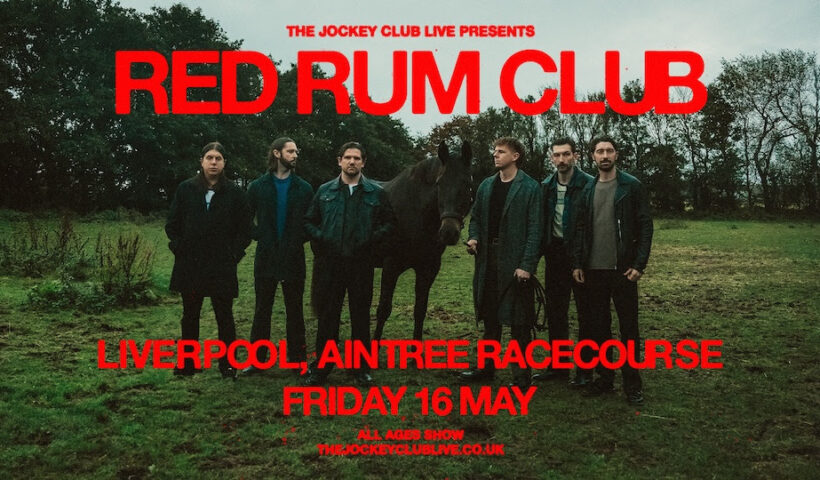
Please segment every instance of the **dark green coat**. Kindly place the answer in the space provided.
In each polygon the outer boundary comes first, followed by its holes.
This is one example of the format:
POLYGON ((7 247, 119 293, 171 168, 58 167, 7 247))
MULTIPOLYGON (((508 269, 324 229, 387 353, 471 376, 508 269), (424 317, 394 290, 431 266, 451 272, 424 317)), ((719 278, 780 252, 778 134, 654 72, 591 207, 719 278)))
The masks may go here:
MULTIPOLYGON (((650 253, 653 233, 653 223, 650 214, 648 197, 645 188, 637 178, 617 169, 616 176, 618 184, 616 188, 614 211, 616 223, 616 236, 613 240, 617 247, 617 267, 619 272, 626 272, 630 267, 643 272, 646 267, 650 253)), ((572 246, 573 256, 572 269, 585 269, 590 256, 592 241, 594 192, 598 181, 598 177, 588 183, 583 192, 579 206, 575 238, 572 246)))
POLYGON ((268 172, 252 182, 248 190, 248 199, 251 217, 255 222, 252 232, 252 238, 257 241, 254 272, 256 278, 272 278, 279 281, 305 280, 305 264, 304 243, 307 239, 303 227, 304 217, 313 196, 313 189, 306 181, 294 174, 290 174, 291 182, 288 189, 287 214, 281 242, 277 230, 277 193, 273 173, 268 172))
POLYGON ((305 217, 305 230, 313 244, 314 251, 317 255, 332 257, 354 257, 375 259, 376 254, 384 248, 384 243, 395 227, 395 219, 385 191, 378 185, 362 175, 359 186, 353 196, 349 196, 346 185, 342 184, 339 176, 320 186, 313 198, 305 217))
MULTIPOLYGON (((565 204, 562 219, 562 227, 564 244, 567 249, 567 256, 571 255, 570 245, 574 236, 577 207, 584 188, 594 178, 574 165, 572 175, 565 194, 565 204)), ((557 199, 558 173, 554 173, 542 182, 544 206, 544 218, 543 245, 545 249, 553 241, 553 224, 557 199)))
POLYGON ((206 210, 205 195, 208 187, 200 174, 181 183, 177 189, 173 198, 165 228, 169 241, 169 247, 175 257, 170 284, 170 290, 185 293, 196 293, 203 296, 218 296, 236 298, 238 294, 237 266, 250 242, 250 217, 245 191, 223 178, 217 183, 210 208, 206 210))
MULTIPOLYGON (((514 279, 514 271, 519 268, 535 275, 540 254, 542 227, 542 193, 539 183, 526 174, 523 170, 519 170, 512 182, 502 212, 499 224, 499 242, 498 275, 497 284, 499 293, 504 292, 514 279)), ((489 203, 496 174, 484 180, 477 189, 475 202, 472 208, 469 229, 469 239, 476 239, 478 243, 473 284, 474 307, 477 315, 481 315, 482 309, 483 293, 487 271, 488 237, 489 203)), ((499 307, 499 317, 503 323, 507 324, 509 319, 523 318, 515 299, 519 296, 509 293, 502 298, 499 307)))

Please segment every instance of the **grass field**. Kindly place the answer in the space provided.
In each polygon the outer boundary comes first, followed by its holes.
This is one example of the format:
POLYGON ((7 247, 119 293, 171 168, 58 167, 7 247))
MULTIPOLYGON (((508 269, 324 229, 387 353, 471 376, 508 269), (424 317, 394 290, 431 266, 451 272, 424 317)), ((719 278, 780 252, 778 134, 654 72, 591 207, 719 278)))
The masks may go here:
MULTIPOLYGON (((158 305, 89 315, 72 311, 34 312, 24 305, 28 290, 43 279, 11 277, 0 271, 0 478, 679 478, 816 478, 820 459, 820 230, 815 222, 694 221, 658 219, 650 265, 640 285, 641 331, 643 338, 723 340, 723 370, 648 370, 644 372, 646 404, 638 409, 627 405, 622 394, 590 400, 558 383, 540 384, 527 416, 422 416, 414 393, 424 387, 454 386, 448 371, 375 370, 377 385, 409 386, 398 416, 284 416, 281 391, 295 379, 279 369, 235 382, 222 381, 216 368, 191 378, 175 378, 169 370, 98 370, 95 343, 101 338, 111 344, 120 339, 177 338, 182 302, 166 290, 172 263, 160 221, 137 225, 123 221, 77 223, 77 231, 92 237, 99 231, 139 230, 157 246, 154 280, 161 298, 158 305), (355 443, 358 431, 364 429, 464 429, 464 444, 504 444, 505 456, 319 456, 317 443, 355 443)), ((479 339, 471 304, 472 259, 459 247, 446 250, 442 272, 434 285, 426 331, 427 338, 479 339)), ((409 338, 412 331, 412 273, 402 276, 384 338, 409 338)), ((234 308, 239 336, 248 338, 253 310, 252 247, 240 266, 240 296, 234 308)), ((279 291, 274 310, 273 340, 284 337, 283 302, 279 291)), ((202 338, 216 338, 216 326, 207 301, 202 318, 202 338)), ((0 222, 0 235, 6 235, 18 225, 8 218, 0 222)), ((315 319, 307 313, 308 344, 315 338, 315 319)), ((493 386, 504 386, 511 380, 509 371, 498 374, 493 386)), ((338 369, 330 378, 339 385, 350 380, 338 369)), ((343 324, 342 337, 349 335, 349 324, 343 324)))

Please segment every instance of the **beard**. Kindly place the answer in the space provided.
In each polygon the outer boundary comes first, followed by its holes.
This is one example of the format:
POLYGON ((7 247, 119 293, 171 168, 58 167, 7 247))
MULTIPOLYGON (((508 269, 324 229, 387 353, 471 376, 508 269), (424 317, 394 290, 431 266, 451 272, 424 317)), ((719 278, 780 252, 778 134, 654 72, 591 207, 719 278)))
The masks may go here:
POLYGON ((597 164, 597 166, 598 170, 602 171, 607 172, 611 171, 614 167, 614 162, 609 162, 606 164, 597 164))
POLYGON ((346 168, 342 170, 342 172, 345 176, 349 178, 353 178, 357 176, 360 172, 361 174, 361 169, 353 168, 346 168))
POLYGON ((290 161, 290 162, 285 160, 281 158, 279 158, 278 162, 284 169, 289 170, 293 170, 295 167, 296 160, 290 161))

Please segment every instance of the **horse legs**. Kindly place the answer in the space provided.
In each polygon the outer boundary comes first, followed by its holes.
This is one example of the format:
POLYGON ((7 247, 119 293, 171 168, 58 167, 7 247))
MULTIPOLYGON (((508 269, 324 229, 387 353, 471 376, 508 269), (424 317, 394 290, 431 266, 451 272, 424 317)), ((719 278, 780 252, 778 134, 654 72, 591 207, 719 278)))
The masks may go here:
POLYGON ((414 317, 414 329, 413 340, 421 340, 423 335, 423 325, 427 313, 430 289, 440 269, 440 257, 437 262, 416 268, 415 296, 414 317))
POLYGON ((376 317, 377 322, 373 337, 374 340, 380 340, 382 336, 384 325, 392 313, 393 303, 393 296, 396 286, 398 278, 403 270, 388 258, 385 261, 382 272, 379 302, 376 317))

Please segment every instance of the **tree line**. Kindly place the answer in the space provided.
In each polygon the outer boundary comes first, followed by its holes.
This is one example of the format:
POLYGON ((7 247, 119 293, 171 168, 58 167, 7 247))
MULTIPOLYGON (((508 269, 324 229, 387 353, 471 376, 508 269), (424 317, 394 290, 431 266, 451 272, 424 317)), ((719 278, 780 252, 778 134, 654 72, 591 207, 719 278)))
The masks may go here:
MULTIPOLYGON (((455 135, 469 139, 477 152, 489 152, 494 138, 503 135, 519 137, 528 149, 531 156, 523 168, 538 180, 549 174, 549 143, 557 137, 575 138, 582 152, 581 167, 592 174, 595 168, 587 152, 589 140, 600 134, 612 135, 619 143, 621 166, 641 178, 648 187, 654 208, 666 211, 712 211, 761 206, 768 211, 796 208, 816 213, 818 209, 818 143, 820 139, 820 65, 815 54, 797 50, 783 50, 755 56, 743 56, 722 62, 722 71, 708 87, 708 100, 701 112, 685 115, 656 115, 651 112, 633 116, 620 115, 609 108, 601 115, 566 115, 559 112, 557 104, 543 114, 529 118, 505 109, 490 108, 476 117, 459 116, 433 129, 422 145, 455 135)), ((635 79, 624 85, 621 98, 630 103, 641 101, 644 94, 642 84, 635 79)), ((487 161, 477 163, 474 176, 480 177, 491 172, 492 164, 487 161)), ((601 102, 606 97, 602 91, 587 94, 583 100, 601 102)), ((676 101, 686 101, 688 90, 671 92, 676 101)))
MULTIPOLYGON (((217 21, 180 4, 142 14, 110 0, 10 0, 0 4, 0 146, 7 156, 0 164, 0 206, 24 210, 67 207, 82 212, 123 207, 147 211, 165 208, 177 184, 197 171, 199 147, 216 139, 227 146, 227 173, 243 185, 265 171, 267 150, 273 139, 284 134, 295 139, 301 151, 299 173, 315 186, 336 174, 335 148, 351 139, 362 141, 368 149, 368 176, 388 180, 406 166, 433 153, 439 141, 459 137, 472 143, 475 154, 473 176, 477 181, 493 172, 490 154, 493 139, 507 134, 520 138, 529 151, 524 169, 538 180, 550 174, 548 143, 556 137, 573 137, 584 152, 580 166, 592 174, 595 170, 586 152, 587 143, 598 134, 608 134, 619 140, 621 166, 645 181, 656 209, 667 211, 720 211, 761 206, 767 210, 794 209, 818 212, 818 143, 820 139, 820 65, 814 52, 784 50, 723 61, 721 74, 708 86, 708 104, 697 114, 622 116, 609 109, 602 115, 564 115, 556 107, 538 116, 522 116, 506 108, 490 108, 476 116, 458 115, 415 139, 397 118, 365 115, 351 102, 351 115, 338 115, 330 92, 315 92, 312 115, 296 114, 296 70, 277 63, 280 84, 274 106, 257 115, 155 115, 149 94, 135 93, 130 115, 114 114, 114 55, 117 50, 155 50, 169 58, 173 50, 240 50, 242 41, 229 39, 217 21)), ((248 65, 238 71, 238 99, 254 99, 261 88, 259 72, 248 65)), ((623 101, 638 102, 643 96, 642 84, 635 80, 623 85, 623 101)), ((189 90, 189 100, 219 100, 220 88, 189 90)), ((196 65, 189 73, 218 75, 218 65, 196 65)), ((604 92, 591 92, 583 99, 602 102, 604 92)), ((686 101, 687 90, 671 92, 680 101, 686 101)), ((150 73, 135 68, 134 75, 150 73)), ((313 75, 325 75, 318 67, 313 75)))
MULTIPOLYGON (((238 50, 242 42, 228 39, 218 22, 182 5, 141 13, 108 0, 11 0, 0 4, 0 140, 6 158, 0 165, 0 206, 17 209, 63 208, 87 211, 124 207, 147 211, 166 208, 177 185, 197 172, 199 149, 208 142, 218 140, 227 147, 226 173, 243 185, 265 171, 269 144, 283 134, 297 139, 300 150, 300 174, 316 186, 338 173, 334 151, 347 140, 358 139, 368 146, 368 174, 383 179, 421 158, 422 152, 414 154, 413 142, 404 125, 394 118, 365 115, 353 105, 351 115, 336 115, 334 99, 327 91, 314 95, 314 115, 296 115, 296 70, 278 64, 279 86, 275 107, 256 115, 155 115, 150 95, 142 92, 134 94, 131 115, 114 114, 115 52, 119 50, 154 50, 169 58, 174 50, 238 50)), ((240 66, 236 83, 240 101, 255 98, 261 88, 258 71, 240 66)), ((221 96, 221 89, 190 89, 189 100, 217 101, 221 96)), ((195 65, 188 73, 219 75, 219 65, 195 65)), ((134 77, 151 74, 134 68, 134 77)))

